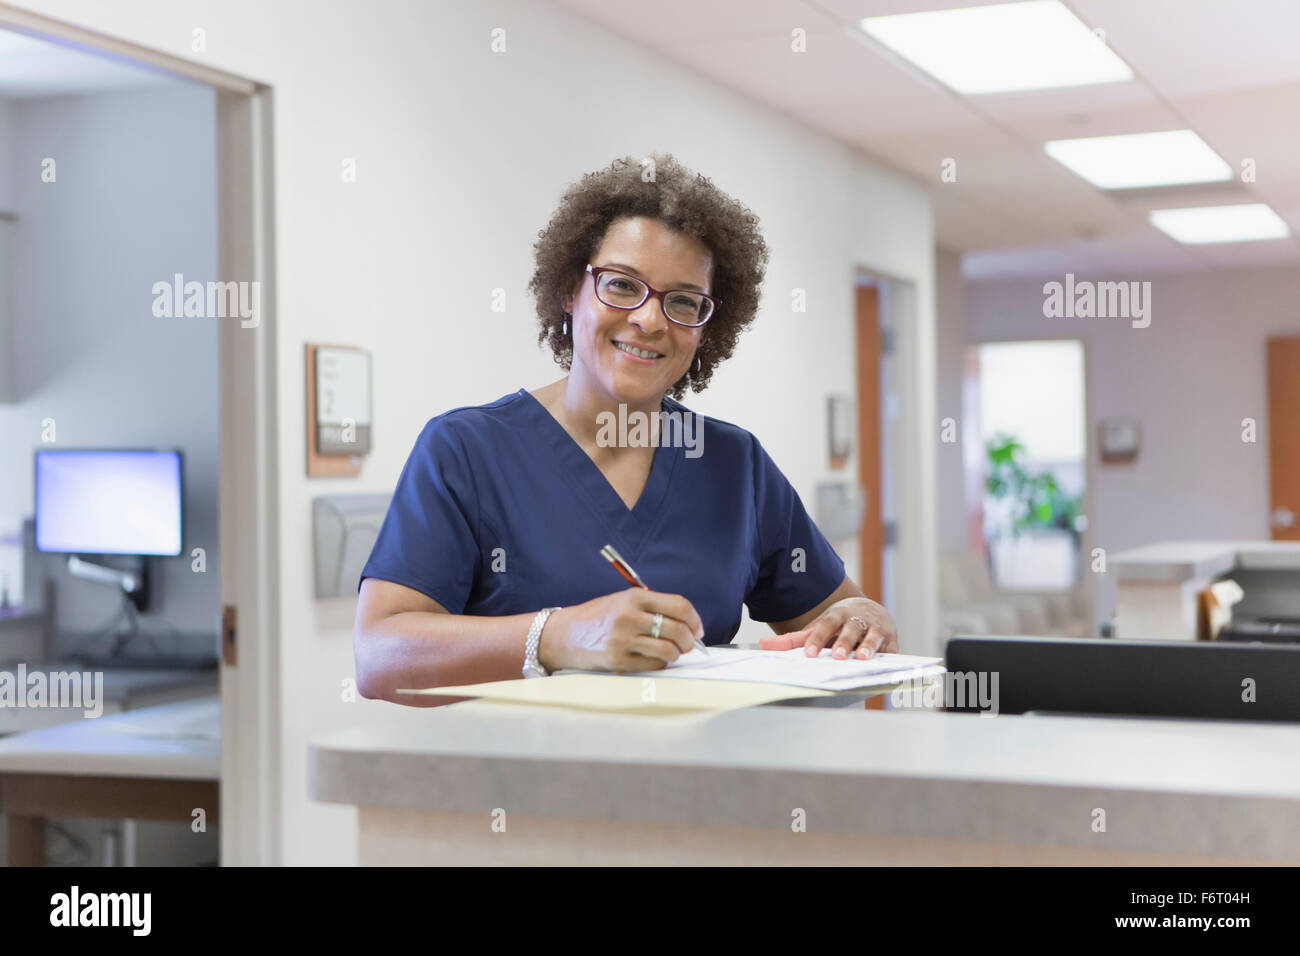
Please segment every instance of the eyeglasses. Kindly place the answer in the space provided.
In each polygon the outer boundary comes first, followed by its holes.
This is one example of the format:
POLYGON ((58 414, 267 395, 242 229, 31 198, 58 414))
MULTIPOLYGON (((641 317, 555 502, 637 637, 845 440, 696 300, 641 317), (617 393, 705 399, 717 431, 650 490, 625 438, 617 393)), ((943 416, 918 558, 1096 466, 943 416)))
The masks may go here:
POLYGON ((691 290, 656 290, 640 279, 622 272, 588 264, 585 270, 593 276, 596 297, 605 305, 622 310, 632 310, 638 308, 651 296, 659 299, 664 316, 676 324, 689 327, 699 327, 706 323, 716 311, 719 301, 711 296, 691 290))

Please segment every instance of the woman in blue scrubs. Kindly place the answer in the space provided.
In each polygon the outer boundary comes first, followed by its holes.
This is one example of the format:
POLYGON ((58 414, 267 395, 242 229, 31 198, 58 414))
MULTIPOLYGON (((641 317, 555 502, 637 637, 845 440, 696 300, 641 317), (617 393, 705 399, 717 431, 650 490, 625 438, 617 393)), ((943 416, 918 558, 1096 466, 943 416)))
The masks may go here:
POLYGON ((898 649, 891 615, 845 575, 843 563, 810 519, 794 489, 753 435, 735 425, 693 413, 678 401, 688 386, 701 391, 755 315, 767 254, 755 215, 669 156, 655 156, 651 166, 624 158, 572 185, 536 245, 537 267, 530 287, 537 298, 541 334, 568 375, 534 390, 521 389, 486 405, 453 409, 430 420, 416 440, 362 576, 354 639, 359 688, 365 697, 424 704, 438 701, 395 694, 397 688, 465 684, 547 674, 562 668, 634 671, 661 668, 702 641, 727 644, 739 628, 742 604, 775 632, 762 646, 864 658, 898 649), (610 543, 648 586, 629 587, 599 552, 610 543))

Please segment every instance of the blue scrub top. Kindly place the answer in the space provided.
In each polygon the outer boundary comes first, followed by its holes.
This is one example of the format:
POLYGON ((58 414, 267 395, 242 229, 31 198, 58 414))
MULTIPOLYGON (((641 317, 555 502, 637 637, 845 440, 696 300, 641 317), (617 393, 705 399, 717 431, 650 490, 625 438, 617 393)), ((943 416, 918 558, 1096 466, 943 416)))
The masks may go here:
MULTIPOLYGON (((389 580, 425 593, 453 614, 500 616, 574 605, 629 587, 599 552, 611 543, 653 590, 684 595, 702 616, 708 644, 728 643, 739 629, 742 601, 755 621, 795 619, 823 602, 845 578, 844 564, 810 518, 795 490, 751 433, 732 424, 696 414, 697 458, 686 448, 662 442, 656 449, 647 485, 630 510, 585 451, 535 397, 523 389, 489 404, 453 409, 427 422, 403 470, 362 576, 389 580)), ((664 411, 696 415, 665 396, 664 411)))

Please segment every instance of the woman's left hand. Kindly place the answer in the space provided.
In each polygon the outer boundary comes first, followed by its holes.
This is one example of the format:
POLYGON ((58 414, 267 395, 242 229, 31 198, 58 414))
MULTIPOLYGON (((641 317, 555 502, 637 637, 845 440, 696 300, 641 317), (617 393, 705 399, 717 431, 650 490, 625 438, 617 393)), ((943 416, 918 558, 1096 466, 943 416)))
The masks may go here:
POLYGON ((833 658, 846 659, 851 655, 859 659, 867 659, 881 652, 898 653, 898 639, 893 619, 883 606, 865 597, 845 598, 833 604, 803 630, 760 638, 761 649, 787 650, 803 646, 810 657, 818 656, 823 648, 831 646, 833 658))

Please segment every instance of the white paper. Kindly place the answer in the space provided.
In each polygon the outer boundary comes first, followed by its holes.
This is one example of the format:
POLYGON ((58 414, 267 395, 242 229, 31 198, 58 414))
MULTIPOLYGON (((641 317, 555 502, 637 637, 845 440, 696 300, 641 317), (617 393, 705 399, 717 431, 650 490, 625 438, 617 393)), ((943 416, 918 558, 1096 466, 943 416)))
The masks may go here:
POLYGON ((340 425, 349 418, 355 426, 369 426, 371 418, 370 397, 370 357, 368 352, 352 349, 320 347, 316 351, 317 371, 317 422, 326 425, 340 425))
POLYGON ((829 649, 824 649, 818 658, 809 658, 803 648, 781 651, 718 648, 714 647, 707 655, 695 648, 665 668, 635 673, 644 676, 774 683, 836 691, 849 690, 913 680, 942 674, 944 670, 941 658, 896 654, 879 654, 867 660, 852 658, 836 660, 829 649))

